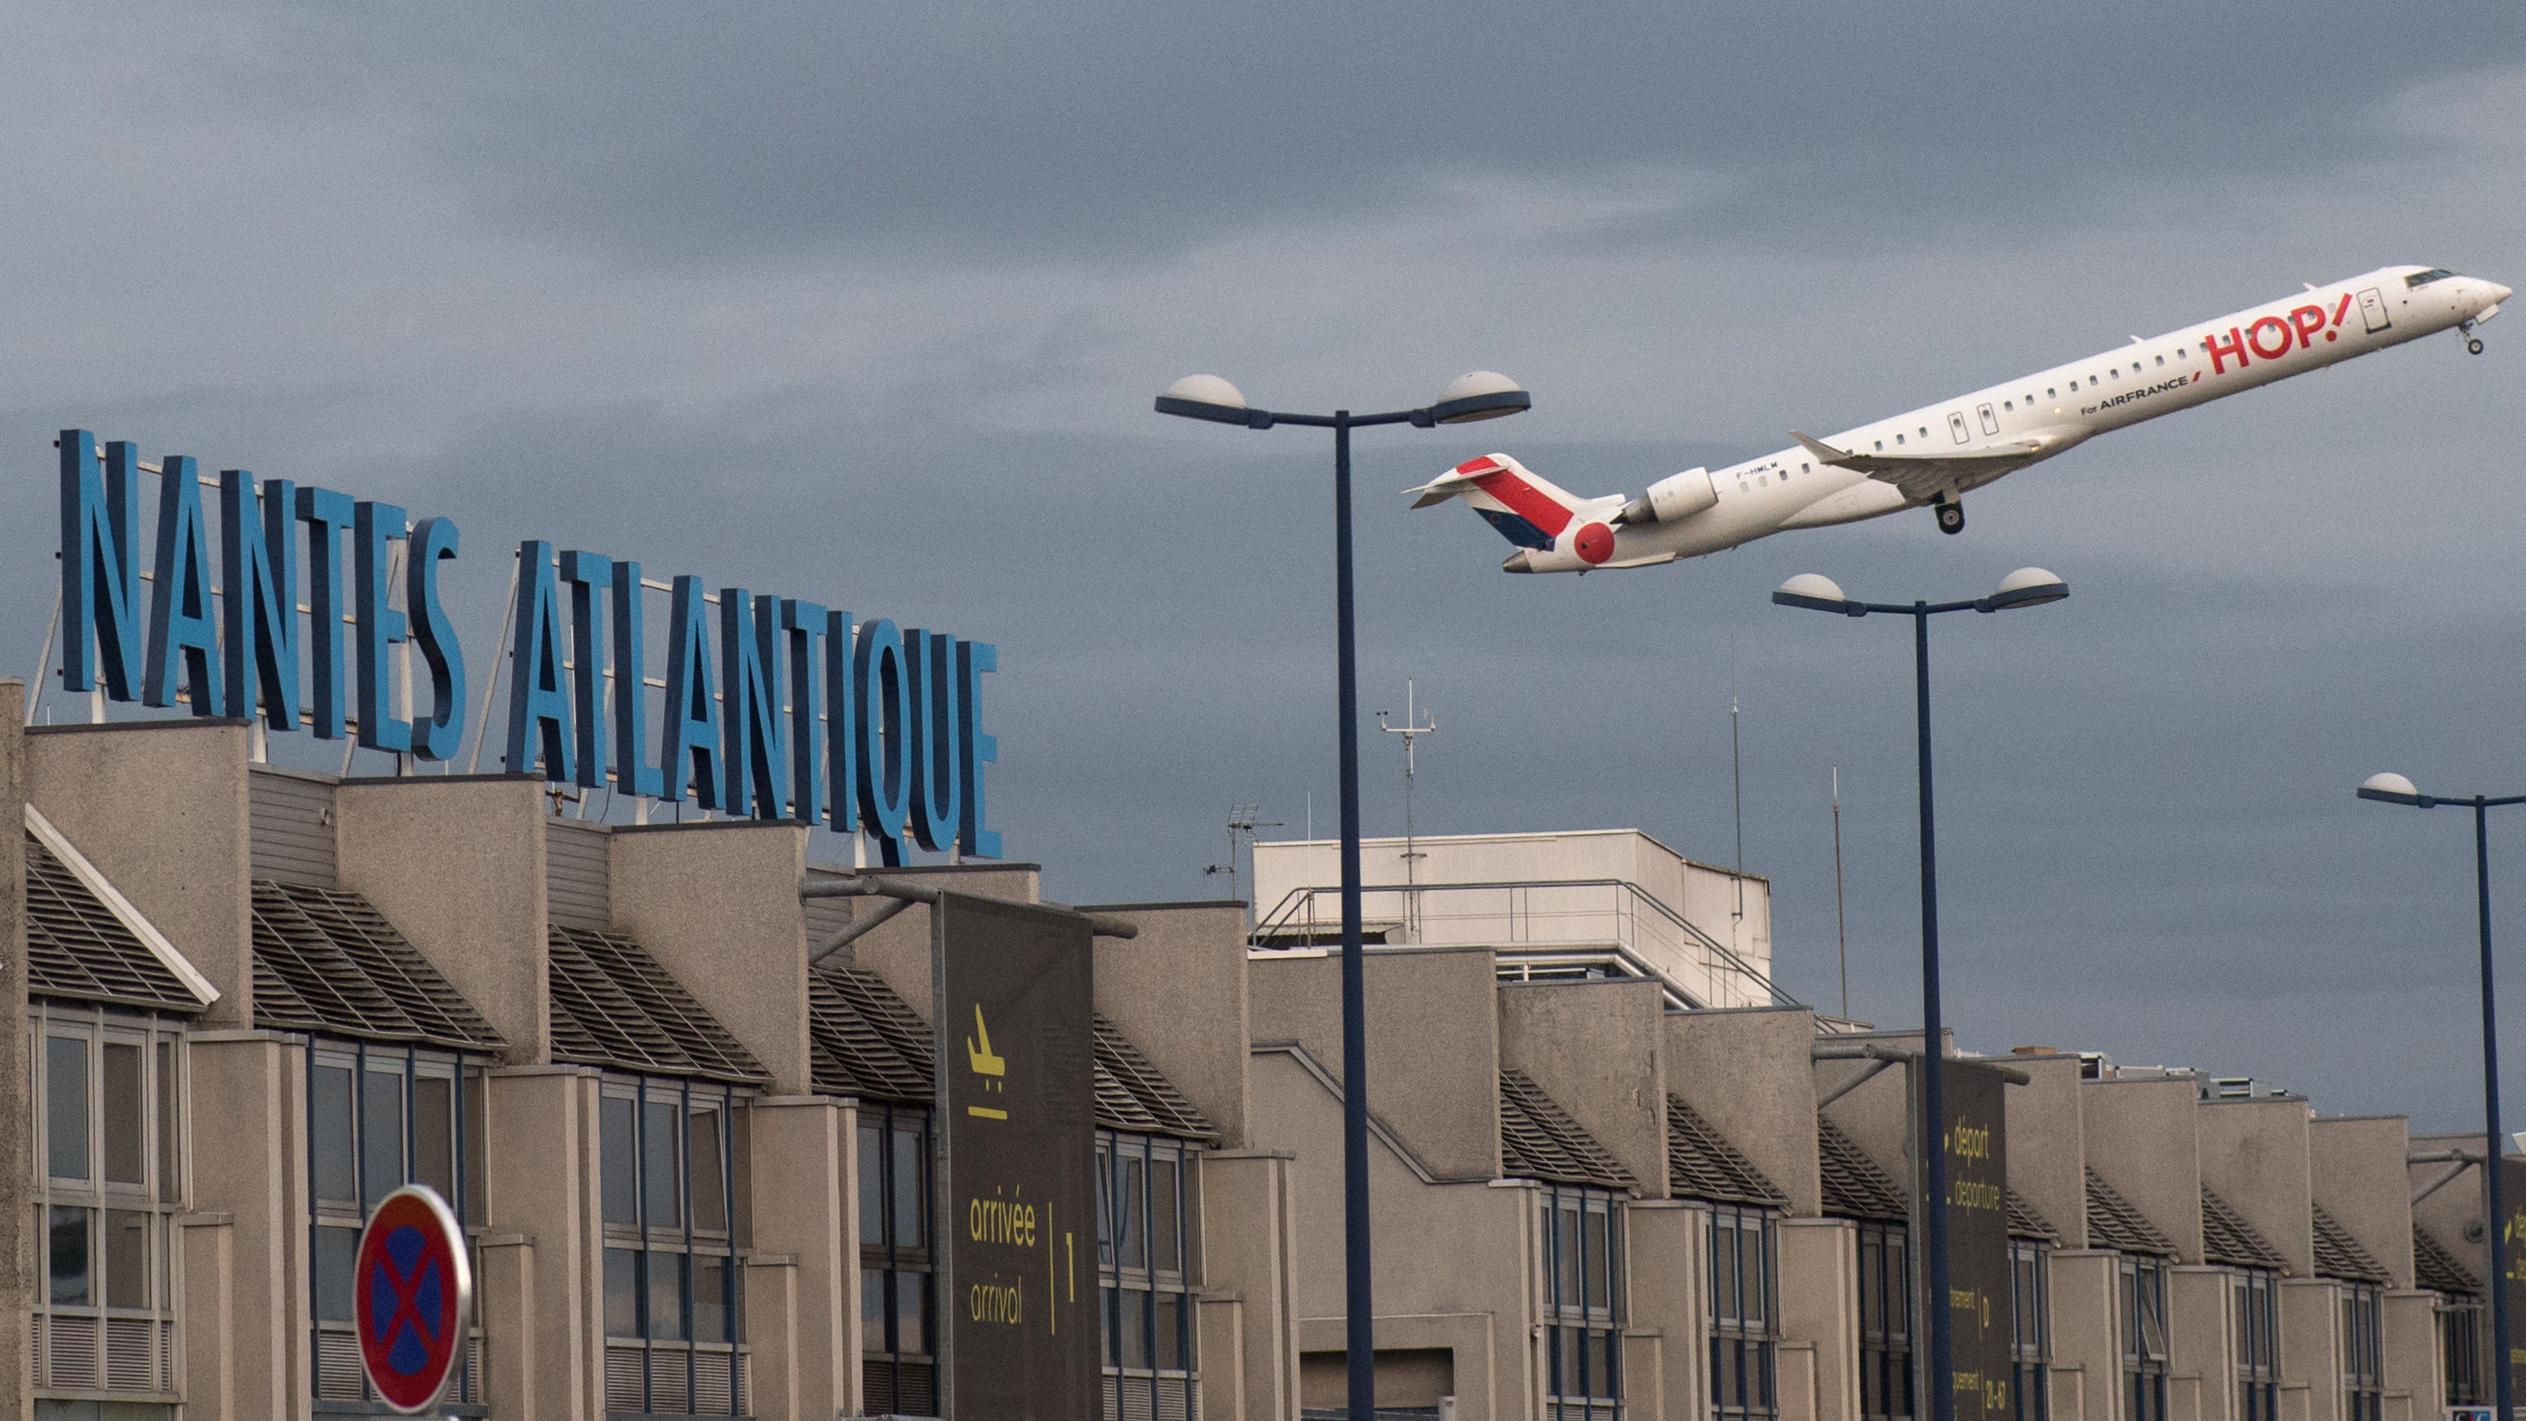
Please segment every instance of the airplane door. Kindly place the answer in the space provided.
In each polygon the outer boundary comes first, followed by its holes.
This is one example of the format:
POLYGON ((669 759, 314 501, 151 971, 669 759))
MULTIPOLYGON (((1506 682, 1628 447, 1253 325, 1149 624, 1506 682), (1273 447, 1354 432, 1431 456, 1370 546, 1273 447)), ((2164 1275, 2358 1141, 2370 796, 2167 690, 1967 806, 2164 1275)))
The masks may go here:
POLYGON ((1950 429, 1956 443, 1961 445, 1969 442, 1970 434, 1968 423, 1963 411, 1951 411, 1947 418, 1950 429))
POLYGON ((1984 402, 1977 408, 1983 433, 1987 436, 1995 436, 2000 432, 1992 403, 1984 402))
POLYGON ((2372 334, 2387 330, 2391 325, 2390 316, 2378 288, 2368 288, 2359 292, 2358 299, 2367 332, 2372 334))

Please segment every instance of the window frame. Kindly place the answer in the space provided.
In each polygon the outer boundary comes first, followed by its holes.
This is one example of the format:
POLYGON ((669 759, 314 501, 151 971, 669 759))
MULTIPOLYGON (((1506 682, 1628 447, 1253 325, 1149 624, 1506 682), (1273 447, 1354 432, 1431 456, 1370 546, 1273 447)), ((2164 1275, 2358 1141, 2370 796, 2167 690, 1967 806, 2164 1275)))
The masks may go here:
POLYGON ((2164 1421, 2168 1414, 2171 1345, 2168 1339, 2169 1279, 2167 1260, 2152 1255, 2122 1254, 2118 1256, 2117 1311, 2125 1421, 2164 1421), (2149 1324, 2155 1323, 2154 1339, 2149 1324))
POLYGON ((1858 1224, 1859 1282, 1858 1326, 1861 1364, 1861 1414, 1864 1421, 1911 1421, 1915 1414, 1915 1268, 1908 1225, 1862 1220, 1858 1224))
POLYGON ((2015 1421, 2049 1421, 2049 1370, 2052 1359, 2052 1311, 2049 1297, 2051 1246, 2035 1239, 2011 1238, 2009 1242, 2012 1320, 2012 1415, 2015 1421))
MULTIPOLYGON (((419 1145, 415 1085, 420 1080, 443 1080, 449 1084, 448 1203, 467 1239, 474 1276, 481 1277, 482 1177, 477 1161, 487 1109, 487 1056, 440 1047, 349 1038, 303 1037, 310 1347, 308 1381, 313 1415, 366 1415, 378 1404, 359 1365, 352 1318, 324 1316, 331 1281, 324 1263, 329 1243, 346 1266, 355 1253, 357 1237, 375 1200, 414 1178, 419 1145), (346 1152, 352 1180, 348 1197, 324 1194, 324 1146, 329 1129, 319 1112, 318 1073, 329 1069, 348 1072, 346 1152), (396 1134, 400 1177, 390 1184, 367 1178, 372 1164, 368 1090, 373 1077, 398 1082, 396 1134), (333 1353, 349 1360, 340 1377, 328 1374, 326 1337, 334 1336, 333 1353)), ((463 1356, 443 1408, 454 1416, 487 1416, 479 1358, 485 1334, 479 1295, 463 1356)))
POLYGON ((863 1383, 873 1399, 876 1388, 866 1385, 877 1369, 884 1369, 886 1401, 894 1415, 937 1415, 939 1314, 936 1295, 935 1158, 936 1140, 930 1108, 871 1101, 859 1105, 853 1156, 861 1209, 853 1225, 859 1244, 863 1383), (898 1199, 896 1154, 906 1136, 917 1144, 917 1198, 898 1199), (901 1288, 912 1285, 919 1307, 922 1347, 905 1349, 901 1288), (901 1381, 908 1370, 925 1380, 929 1406, 903 1406, 901 1381), (899 1227, 908 1207, 914 1238, 902 1243, 899 1227), (871 1138, 876 1144, 874 1176, 869 1166, 871 1138), (869 1236, 873 1198, 877 1238, 869 1236))
POLYGON ((2382 1290, 2378 1285, 2340 1280, 2336 1312, 2342 1389, 2347 1421, 2381 1421, 2383 1396, 2382 1290))
POLYGON ((1707 1233, 1710 1314, 1709 1347, 1713 1414, 1723 1421, 1771 1421, 1779 1415, 1777 1357, 1779 1344, 1778 1213, 1761 1207, 1713 1203, 1707 1233), (1725 1395, 1729 1377, 1736 1378, 1735 1397, 1725 1395), (1749 1243, 1754 1267, 1746 1267, 1749 1243))
POLYGON ((2238 1421, 2277 1421, 2280 1376, 2279 1353, 2279 1273, 2265 1269, 2239 1269, 2232 1273, 2229 1286, 2234 1323, 2236 1380, 2239 1400, 2238 1421))
POLYGON ((598 1082, 598 1143, 600 1266, 600 1326, 609 1380, 617 1361, 639 1358, 643 1401, 637 1412, 608 1408, 608 1415, 746 1415, 748 1359, 742 1281, 748 1242, 742 1171, 745 1093, 715 1081, 606 1072, 598 1082), (605 1134, 608 1102, 627 1104, 632 1132, 627 1221, 613 1216, 611 1158, 605 1134), (700 1338, 697 1286, 703 1260, 721 1260, 720 1337, 700 1338), (726 1356, 729 1411, 703 1413, 698 1395, 705 1358, 726 1356), (617 1256, 630 1258, 634 1332, 617 1332, 613 1324, 612 1271, 617 1256), (664 1159, 674 1192, 664 1220, 653 1216, 664 1183, 651 1177, 657 1158, 653 1122, 661 1112, 673 1124, 664 1159), (692 1147, 695 1117, 715 1113, 716 1169, 705 1175, 692 1147), (662 1329, 655 1313, 660 1259, 672 1260, 675 1317, 673 1333, 662 1329), (697 1219, 696 1184, 716 1176, 719 1222, 714 1228, 697 1219), (661 1377, 681 1363, 681 1407, 661 1404, 661 1377))
POLYGON ((28 1292, 31 1336, 54 1337, 58 1322, 83 1323, 94 1330, 97 1387, 53 1386, 50 1347, 36 1347, 33 1393, 39 1399, 170 1403, 180 1399, 175 1385, 184 1344, 175 1241, 176 1220, 189 1200, 189 1073, 184 1022, 171 1016, 39 999, 28 1002, 27 1176, 33 1234, 29 1249, 28 1292), (54 1042, 77 1046, 83 1075, 80 1100, 84 1175, 56 1175, 52 1171, 54 1042), (139 1069, 129 1122, 138 1124, 137 1179, 108 1179, 109 1155, 130 1138, 106 1103, 106 1052, 114 1047, 135 1051, 139 1069), (149 1327, 154 1389, 110 1388, 105 1362, 115 1325, 149 1327), (54 1301, 54 1215, 77 1214, 86 1300, 54 1301), (142 1263, 139 1303, 115 1300, 115 1219, 140 1219, 142 1263))
POLYGON ((2491 1405, 2491 1380, 2487 1364, 2489 1353, 2487 1310, 2480 1295, 2441 1295, 2435 1300, 2434 1317, 2448 1405, 2491 1405))
POLYGON ((1553 1421, 1615 1421, 1625 1410, 1622 1341, 1626 1310, 1621 1199, 1603 1188, 1546 1183, 1539 1186, 1542 1367, 1546 1415, 1553 1421), (1574 1298, 1564 1297, 1565 1275, 1574 1298))
POLYGON ((1193 1178, 1198 1150, 1166 1136, 1099 1130, 1096 1139, 1101 1395, 1107 1417, 1135 1414, 1122 1400, 1130 1389, 1146 1388, 1151 1416, 1195 1415, 1199 1373, 1197 1309, 1201 1289, 1191 1262, 1197 1257, 1193 1178), (1158 1215, 1160 1163, 1172 1167, 1173 1267, 1163 1266, 1158 1215), (1177 1324, 1175 1365, 1168 1365, 1160 1319, 1171 1301, 1177 1324), (1120 1226, 1127 1220, 1138 1234, 1128 1263, 1120 1226), (1126 1322, 1137 1322, 1138 1349, 1127 1349, 1126 1322), (1181 1404, 1171 1408, 1165 1402, 1172 1387, 1181 1404))

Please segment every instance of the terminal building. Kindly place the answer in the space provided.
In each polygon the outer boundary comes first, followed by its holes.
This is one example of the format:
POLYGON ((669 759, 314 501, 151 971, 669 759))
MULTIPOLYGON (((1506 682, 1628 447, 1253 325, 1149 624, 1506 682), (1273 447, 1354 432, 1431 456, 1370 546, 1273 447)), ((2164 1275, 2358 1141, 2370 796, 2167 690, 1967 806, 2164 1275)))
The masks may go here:
MULTIPOLYGON (((1 1413, 53 1421, 374 1416, 351 1337, 350 1250, 367 1207, 408 1180, 437 1188, 471 1237, 478 1306, 453 1415, 502 1418, 933 1416, 939 1410, 937 1152, 927 910, 913 907, 810 965, 870 901, 800 896, 825 867, 805 826, 746 820, 610 826, 561 815, 540 776, 324 777, 262 764, 251 725, 208 717, 24 729, 23 688, 0 682, 0 811, 23 821, 23 856, 0 880, 0 979, 8 992, 0 1103, 20 1140, 0 1256, 1 1413)), ((1863 1421, 1919 1415, 1925 1344, 1910 1101, 1922 1040, 1820 1016, 1773 985, 1768 886, 1627 832, 1372 842, 1368 964, 1378 1403, 1388 1415, 1461 1421, 1863 1421)), ((2488 1395, 2482 1137, 2417 1138, 2400 1118, 2340 1118, 2258 1085, 2023 1047, 2003 1054, 2011 1371, 1985 1380, 1986 1415, 2081 1421, 2363 1421, 2436 1416, 2488 1395)), ((1100 906, 1138 935, 1094 945, 1097 1225, 1104 1415, 1122 1421, 1291 1421, 1342 1406, 1341 1042, 1331 844, 1258 845, 1254 902, 1100 906)), ((893 870, 985 896, 1040 901, 1035 868, 999 863, 893 870)))

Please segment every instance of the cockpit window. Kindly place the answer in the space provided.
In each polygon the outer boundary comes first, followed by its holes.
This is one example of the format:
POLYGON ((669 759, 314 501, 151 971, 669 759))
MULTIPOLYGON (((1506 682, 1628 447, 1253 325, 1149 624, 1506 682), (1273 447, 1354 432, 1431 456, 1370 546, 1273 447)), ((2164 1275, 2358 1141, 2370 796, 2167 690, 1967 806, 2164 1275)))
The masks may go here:
POLYGON ((2432 269, 2427 271, 2406 275, 2407 288, 2417 288, 2441 280, 2452 277, 2456 274, 2446 269, 2432 269))

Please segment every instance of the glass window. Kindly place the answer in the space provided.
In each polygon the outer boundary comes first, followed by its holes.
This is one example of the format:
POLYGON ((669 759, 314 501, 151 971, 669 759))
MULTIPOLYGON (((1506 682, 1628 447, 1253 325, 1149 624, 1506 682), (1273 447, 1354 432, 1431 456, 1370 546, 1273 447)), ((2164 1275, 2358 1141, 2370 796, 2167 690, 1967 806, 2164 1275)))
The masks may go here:
POLYGON ((647 1402, 613 1410, 688 1415, 710 1398, 714 1414, 731 1414, 744 1332, 740 1296, 741 1221, 730 1206, 740 1110, 724 1088, 699 1082, 608 1077, 599 1088, 599 1120, 605 1248, 605 1298, 609 1387, 629 1376, 647 1402))
POLYGON ((106 1414, 119 1414, 120 1397, 160 1396, 175 1391, 173 1347, 129 1345, 134 1338, 170 1338, 177 1317, 169 1285, 172 1219, 182 1206, 182 1025, 144 1015, 37 1001, 28 1012, 29 1104, 20 1166, 31 1196, 31 1302, 37 1335, 103 1337, 110 1356, 85 1348, 34 1350, 31 1376, 36 1389, 81 1392, 106 1414), (75 1371, 54 1372, 56 1358, 75 1371))
POLYGON ((91 1147, 89 1085, 89 1043, 86 1037, 47 1036, 46 1041, 46 1106, 48 1170, 52 1177, 67 1180, 91 1179, 91 1147))
POLYGON ((2442 1296, 2437 1304, 2436 1323, 2448 1402, 2451 1406, 2488 1405, 2493 1399, 2485 1360, 2488 1348, 2484 1305, 2479 1297, 2442 1296))
POLYGON ((872 1102, 861 1106, 857 1185, 861 1198, 862 1374, 868 1414, 936 1415, 930 1276, 933 1262, 927 1230, 928 1112, 872 1102))
MULTIPOLYGON (((394 1190, 414 1182, 438 1191, 470 1235, 479 1234, 479 1206, 474 1197, 482 1171, 467 1158, 479 1136, 484 1107, 482 1071, 452 1053, 415 1047, 317 1039, 308 1042, 309 1188, 315 1202, 309 1263, 311 1292, 316 1302, 313 1393, 319 1403, 364 1404, 371 1399, 351 1339, 356 1241, 367 1212, 394 1190)), ((466 1405, 479 1404, 481 1379, 463 1370, 450 1400, 466 1405)))
POLYGON ((1907 1421, 1913 1415, 1912 1282, 1907 1229, 1899 1225, 1863 1222, 1860 1227, 1861 1282, 1860 1321, 1862 1414, 1871 1421, 1907 1421))
POLYGON ((2373 1285, 2344 1283, 2340 1293, 2340 1343, 2343 1389, 2349 1421, 2378 1421, 2382 1414, 2383 1391, 2382 1334, 2382 1292, 2373 1285))
POLYGON ((1546 1184, 1541 1190, 1543 1259, 1547 1290, 1543 1320, 1550 1335, 1546 1389, 1551 1414, 1558 1418, 1610 1418, 1619 1415, 1622 1394, 1620 1339, 1623 1324, 1619 1204, 1607 1191, 1546 1184))
POLYGON ((2013 1361, 2012 1414, 2014 1421, 2046 1421, 2049 1416, 2050 1311, 2049 1300, 2049 1249, 2034 1240, 2011 1240, 2011 1289, 2014 1326, 2012 1356, 2013 1361))
POLYGON ((2167 1341, 2168 1277, 2164 1260, 2124 1254, 2118 1264, 2118 1315, 2125 1401, 2124 1415, 2131 1421, 2163 1421, 2168 1413, 2169 1350, 2167 1341))
POLYGON ((1712 1292, 1711 1371, 1715 1415, 1728 1421, 1753 1421, 1776 1416, 1776 1355, 1778 1344, 1775 1217, 1768 1211, 1730 1206, 1715 1206, 1709 1232, 1712 1292))
POLYGON ((1107 1133, 1099 1136, 1096 1155, 1099 1212, 1105 1408, 1108 1415, 1191 1415, 1198 1371, 1192 1323, 1199 1292, 1185 1269, 1193 1223, 1189 1153, 1175 1141, 1146 1136, 1107 1133))
POLYGON ((104 1179, 110 1184, 145 1185, 146 1114, 142 1104, 144 1093, 141 1042, 109 1039, 102 1044, 102 1108, 107 1127, 102 1133, 104 1179))
POLYGON ((2244 1270, 2234 1274, 2230 1282, 2240 1402, 2239 1421, 2277 1421, 2279 1380, 2278 1333, 2278 1275, 2264 1270, 2244 1270))

